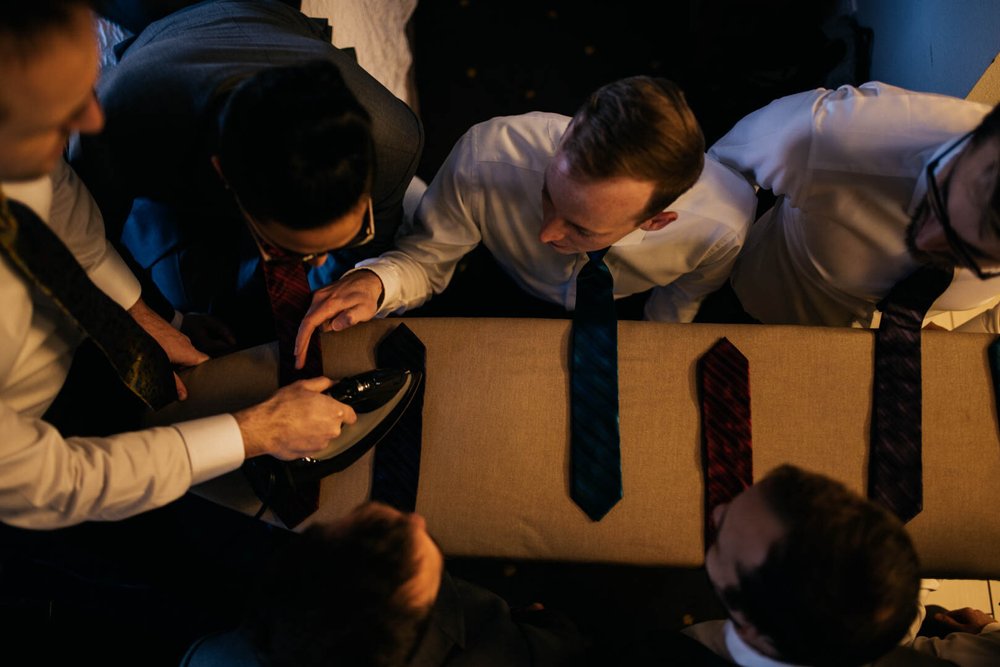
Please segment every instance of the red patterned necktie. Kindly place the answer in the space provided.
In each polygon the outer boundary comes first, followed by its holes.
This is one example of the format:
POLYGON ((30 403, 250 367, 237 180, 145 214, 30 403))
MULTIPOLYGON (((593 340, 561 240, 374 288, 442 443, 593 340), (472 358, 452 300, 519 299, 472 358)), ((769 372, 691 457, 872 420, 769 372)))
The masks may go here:
POLYGON ((300 324, 311 303, 312 294, 307 275, 308 267, 304 262, 289 258, 279 249, 262 242, 261 246, 270 259, 262 259, 261 263, 272 311, 279 348, 279 382, 282 387, 296 380, 323 375, 318 335, 311 336, 305 363, 302 369, 295 369, 294 345, 300 324))
POLYGON ((904 524, 922 511, 922 444, 921 331, 924 318, 931 305, 947 288, 953 277, 953 270, 924 266, 897 284, 878 306, 882 314, 875 336, 873 399, 868 479, 868 496, 896 514, 904 524))
POLYGON ((718 505, 729 502, 752 484, 752 447, 748 360, 727 338, 722 338, 698 360, 698 373, 702 421, 703 459, 705 470, 705 545, 706 549, 714 542, 715 530, 711 513, 718 505))

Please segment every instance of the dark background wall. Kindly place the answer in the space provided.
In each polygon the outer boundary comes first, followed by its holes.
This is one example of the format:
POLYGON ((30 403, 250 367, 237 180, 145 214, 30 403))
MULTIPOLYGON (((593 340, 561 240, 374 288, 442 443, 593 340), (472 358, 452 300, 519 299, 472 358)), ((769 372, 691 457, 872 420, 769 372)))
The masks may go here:
POLYGON ((710 144, 738 119, 776 97, 821 85, 861 82, 867 78, 866 52, 861 36, 840 13, 837 0, 701 0, 600 2, 593 0, 427 0, 419 3, 413 18, 413 47, 418 105, 427 133, 427 145, 419 175, 429 181, 457 138, 473 124, 494 116, 541 110, 571 115, 593 89, 616 78, 639 73, 670 77, 684 88, 710 144))

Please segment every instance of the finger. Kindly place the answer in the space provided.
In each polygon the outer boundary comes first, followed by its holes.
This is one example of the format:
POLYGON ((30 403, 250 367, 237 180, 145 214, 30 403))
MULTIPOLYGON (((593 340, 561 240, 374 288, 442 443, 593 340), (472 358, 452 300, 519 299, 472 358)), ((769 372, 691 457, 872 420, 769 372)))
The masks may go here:
POLYGON ((300 325, 296 338, 294 347, 295 361, 295 369, 302 369, 304 365, 310 340, 317 325, 305 318, 300 325))
POLYGON ((324 391, 333 385, 333 380, 324 376, 317 376, 319 377, 310 378, 298 381, 296 384, 298 384, 309 391, 320 392, 324 391))
POLYGON ((950 616, 946 614, 938 614, 935 619, 939 621, 943 624, 954 629, 959 629, 965 626, 957 620, 950 616))
POLYGON ((330 325, 330 329, 334 331, 342 331, 358 323, 361 319, 359 311, 361 306, 360 304, 344 310, 331 320, 330 325))
POLYGON ((344 411, 342 419, 342 422, 346 424, 354 424, 357 420, 357 416, 355 411, 350 406, 344 405, 344 411))
POLYGON ((181 379, 175 371, 173 374, 174 375, 175 383, 178 399, 182 401, 187 399, 188 393, 186 387, 181 379))
POLYGON ((197 365, 209 360, 210 356, 204 352, 192 346, 192 353, 190 356, 190 361, 186 365, 192 366, 197 365))

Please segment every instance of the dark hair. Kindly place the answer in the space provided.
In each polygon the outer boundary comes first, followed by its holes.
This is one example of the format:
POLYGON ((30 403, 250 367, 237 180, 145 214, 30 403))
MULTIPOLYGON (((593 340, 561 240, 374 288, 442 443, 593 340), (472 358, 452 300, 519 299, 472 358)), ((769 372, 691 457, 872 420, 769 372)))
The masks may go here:
POLYGON ((374 167, 374 150, 370 116, 347 87, 341 74, 332 62, 321 60, 299 65, 264 69, 239 84, 230 95, 221 113, 218 154, 223 175, 243 206, 254 218, 296 229, 310 229, 322 226, 348 213, 370 189, 374 167))
POLYGON ((645 76, 634 76, 605 85, 592 94, 587 102, 576 112, 559 148, 568 159, 573 173, 586 178, 599 179, 614 177, 626 177, 655 183, 654 191, 644 213, 647 218, 663 210, 697 181, 704 166, 705 141, 701 130, 679 87, 668 79, 645 76))
POLYGON ((89 0, 28 0, 24 1, 9 1, 0 3, 0 58, 6 59, 13 56, 25 61, 33 55, 42 45, 39 38, 51 30, 68 27, 72 22, 75 10, 82 8, 93 9, 93 2, 89 0))
POLYGON ((331 532, 328 527, 313 526, 295 539, 273 560, 262 579, 259 596, 246 624, 248 635, 257 650, 275 667, 306 667, 335 664, 357 667, 394 667, 403 663, 413 648, 430 609, 414 608, 399 591, 416 573, 415 547, 405 516, 393 518, 362 511, 339 532, 331 532))
POLYGON ((763 498, 787 530, 783 540, 773 545, 764 563, 753 571, 740 571, 738 587, 722 590, 722 597, 731 610, 740 610, 757 631, 769 638, 783 661, 824 667, 862 665, 886 653, 900 641, 917 615, 920 574, 916 552, 901 523, 892 514, 829 478, 785 464, 758 482, 763 498))

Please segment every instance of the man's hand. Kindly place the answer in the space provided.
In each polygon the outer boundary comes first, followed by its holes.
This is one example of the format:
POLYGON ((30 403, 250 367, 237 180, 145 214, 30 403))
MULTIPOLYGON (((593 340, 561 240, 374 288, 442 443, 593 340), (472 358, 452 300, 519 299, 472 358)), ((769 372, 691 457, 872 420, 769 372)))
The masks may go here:
POLYGON ((334 383, 329 378, 319 377, 298 381, 280 389, 271 397, 263 402, 234 414, 242 434, 247 458, 263 454, 270 454, 282 460, 291 460, 314 454, 326 448, 330 439, 340 436, 342 424, 354 424, 357 418, 353 409, 322 393, 334 383))
MULTIPOLYGON (((171 362, 183 366, 192 366, 197 365, 209 359, 207 355, 195 348, 188 337, 172 327, 169 323, 148 307, 140 298, 131 308, 127 311, 140 326, 157 341, 159 345, 163 348, 171 362)), ((175 382, 179 399, 184 401, 187 397, 186 388, 178 375, 174 373, 175 382)))
POLYGON ((217 318, 209 314, 191 312, 193 313, 185 313, 179 330, 188 336, 195 347, 217 357, 232 352, 235 348, 236 340, 234 335, 227 325, 217 318))
POLYGON ((350 274, 328 286, 319 289, 313 294, 312 303, 300 325, 295 344, 296 368, 303 368, 310 338, 318 327, 323 331, 340 331, 358 323, 370 320, 378 310, 378 303, 384 289, 380 278, 373 271, 361 270, 350 274))
POLYGON ((984 612, 973 608, 967 607, 942 613, 938 613, 933 617, 950 629, 955 632, 965 632, 975 634, 979 634, 984 627, 989 624, 995 622, 995 618, 984 612))

